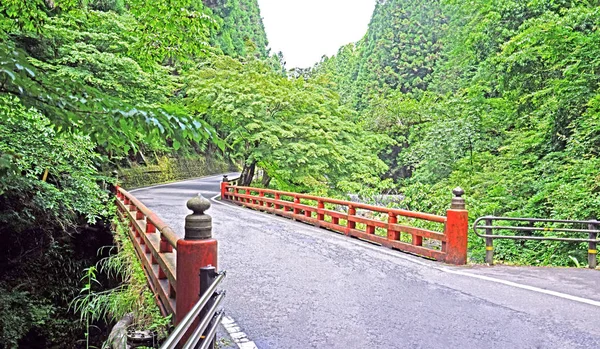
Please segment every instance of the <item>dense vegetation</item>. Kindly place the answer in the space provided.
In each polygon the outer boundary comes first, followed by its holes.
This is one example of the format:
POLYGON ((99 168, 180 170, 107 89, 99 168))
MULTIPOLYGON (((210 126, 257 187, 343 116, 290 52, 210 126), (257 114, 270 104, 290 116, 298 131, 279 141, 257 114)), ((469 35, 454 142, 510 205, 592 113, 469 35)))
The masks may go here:
MULTIPOLYGON (((184 0, 158 4, 135 0, 45 1, 8 1, 0 2, 0 235, 5 250, 0 259, 0 348, 76 347, 80 343, 99 345, 106 335, 107 326, 125 312, 138 309, 149 298, 140 289, 139 272, 118 235, 113 239, 108 228, 114 213, 109 197, 113 169, 135 162, 150 163, 163 156, 224 158, 225 145, 204 118, 191 114, 184 102, 185 79, 199 62, 224 52, 237 56, 245 55, 245 47, 256 47, 266 59, 266 38, 255 1, 222 1, 212 10, 200 1, 184 0), (117 265, 120 260, 120 268, 107 274, 105 265, 117 265), (104 249, 98 254, 99 247, 116 244, 120 249, 104 249), (240 20, 248 31, 232 29, 240 20), (99 259, 112 254, 100 265, 91 268, 99 259), (254 8, 250 19, 243 11, 254 8)), ((161 319, 147 307, 145 312, 137 311, 140 326, 161 324, 161 319)))
MULTIPOLYGON (((107 327, 127 311, 136 311, 138 326, 155 327, 166 323, 146 305, 149 297, 140 288, 139 272, 121 235, 110 235, 108 227, 115 213, 108 193, 114 181, 111 170, 137 163, 165 165, 164 156, 195 159, 218 158, 242 164, 245 181, 249 183, 259 167, 264 172, 263 184, 304 191, 357 191, 365 187, 377 192, 385 165, 376 155, 391 140, 364 129, 353 109, 343 106, 327 79, 288 79, 280 54, 271 56, 256 0, 177 0, 166 3, 149 3, 137 0, 102 0, 24 1, 11 0, 0 3, 0 223, 0 237, 9 244, 0 260, 0 330, 0 347, 74 347, 81 343, 97 346, 106 335, 107 327), (113 243, 115 248, 97 250, 113 243)), ((169 168, 161 178, 180 178, 169 168)), ((125 169, 119 172, 128 176, 137 171, 125 169)))
MULTIPOLYGON (((367 33, 361 41, 342 47, 336 56, 324 59, 311 70, 286 73, 281 54, 271 56, 256 0, 177 0, 150 3, 138 0, 8 0, 0 2, 0 238, 6 242, 0 265, 0 348, 74 346, 96 325, 100 325, 96 340, 105 338, 105 327, 127 311, 138 310, 140 325, 157 327, 165 324, 152 308, 125 238, 107 232, 115 211, 110 203, 111 171, 136 162, 148 165, 165 156, 197 159, 211 156, 242 166, 242 184, 249 184, 260 171, 260 185, 335 196, 355 192, 373 195, 392 188, 407 196, 401 204, 407 209, 443 213, 449 204, 451 188, 459 185, 465 188, 471 217, 498 215, 590 219, 600 212, 600 58, 600 3, 596 0, 481 0, 466 2, 451 0, 379 0, 367 33), (115 243, 120 253, 105 249, 98 257, 97 248, 115 243), (100 280, 109 291, 92 285, 91 280, 100 280), (112 257, 93 267, 104 256, 112 257)), ((497 245, 497 258, 520 263, 567 265, 585 261, 585 249, 568 244, 507 242, 497 245)), ((482 240, 469 240, 472 260, 482 261, 482 240)))
MULTIPOLYGON (((458 184, 466 190, 471 217, 494 215, 588 219, 597 217, 600 211, 599 140, 599 33, 600 14, 599 1, 553 1, 483 0, 467 2, 457 1, 388 0, 378 2, 367 34, 360 42, 341 48, 338 55, 324 60, 314 68, 313 74, 331 77, 346 103, 357 108, 371 130, 386 134, 396 141, 380 155, 391 168, 386 175, 394 179, 406 196, 405 205, 411 209, 442 212, 448 202, 450 189, 458 184)), ((506 242, 497 247, 497 258, 524 263, 572 265, 572 257, 581 262, 585 260, 586 248, 563 244, 506 242)), ((472 238, 470 249, 475 260, 482 260, 481 239, 472 238)))

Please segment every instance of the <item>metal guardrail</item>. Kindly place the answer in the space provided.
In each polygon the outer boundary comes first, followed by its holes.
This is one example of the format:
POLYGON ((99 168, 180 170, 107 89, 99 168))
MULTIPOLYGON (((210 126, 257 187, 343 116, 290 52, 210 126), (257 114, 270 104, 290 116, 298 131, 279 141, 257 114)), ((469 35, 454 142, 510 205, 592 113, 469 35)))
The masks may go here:
POLYGON ((217 273, 214 267, 210 266, 201 268, 200 273, 200 298, 180 322, 176 328, 161 346, 160 349, 170 349, 181 348, 186 349, 197 348, 206 349, 215 347, 215 337, 218 325, 223 317, 223 310, 217 310, 225 295, 225 291, 217 292, 217 288, 225 277, 225 272, 217 273), (198 325, 194 329, 193 326, 199 321, 198 325))
POLYGON ((589 244, 588 253, 588 260, 589 268, 594 269, 597 267, 597 246, 600 241, 598 237, 600 232, 600 222, 596 220, 564 220, 525 218, 498 217, 492 216, 485 216, 477 219, 473 225, 473 229, 476 235, 485 239, 486 247, 486 255, 485 259, 486 263, 492 265, 494 253, 493 240, 498 239, 525 240, 552 241, 573 242, 577 243, 586 242, 589 244), (494 230, 504 230, 533 233, 534 232, 555 232, 588 234, 588 238, 576 238, 570 237, 548 236, 520 235, 498 235, 493 233, 494 230), (533 226, 540 223, 550 224, 587 225, 587 229, 552 227, 533 226), (504 221, 525 222, 531 226, 519 226, 493 225, 494 221, 504 221), (479 231, 484 229, 485 233, 479 231), (481 221, 485 224, 480 225, 481 221))

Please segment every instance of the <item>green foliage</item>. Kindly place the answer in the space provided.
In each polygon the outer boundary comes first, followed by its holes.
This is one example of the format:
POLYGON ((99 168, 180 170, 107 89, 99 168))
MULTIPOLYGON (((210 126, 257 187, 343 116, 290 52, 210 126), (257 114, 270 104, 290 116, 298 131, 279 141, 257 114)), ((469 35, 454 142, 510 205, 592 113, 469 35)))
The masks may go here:
MULTIPOLYGON (((204 143, 214 135, 210 126, 187 117, 171 100, 177 88, 176 77, 171 75, 171 68, 150 62, 189 58, 192 54, 204 52, 204 48, 193 47, 174 52, 160 45, 154 46, 144 40, 151 40, 139 32, 140 19, 128 13, 121 14, 84 10, 72 10, 59 16, 48 17, 40 27, 40 32, 15 32, 10 34, 15 40, 6 40, 0 47, 0 92, 18 96, 24 105, 35 107, 48 117, 60 130, 84 132, 104 148, 113 152, 126 153, 142 144, 160 145, 171 139, 174 144, 204 143), (149 59, 147 47, 158 47, 149 59), (144 51, 138 48, 144 44, 144 51)), ((161 31, 160 36, 168 41, 170 37, 161 31)), ((202 21, 194 26, 208 27, 202 21)), ((190 29, 201 30, 191 25, 190 29)))
POLYGON ((360 124, 351 122, 348 118, 353 114, 350 110, 341 106, 337 95, 328 88, 328 81, 321 79, 294 79, 283 76, 267 62, 251 57, 239 61, 228 56, 217 56, 201 66, 188 77, 187 101, 189 110, 213 124, 228 143, 234 157, 244 162, 245 166, 253 171, 256 165, 265 170, 268 176, 274 179, 280 188, 293 188, 297 190, 316 190, 320 188, 329 188, 344 191, 378 186, 380 174, 386 166, 374 156, 381 145, 389 141, 385 138, 377 137, 363 130, 360 124))
POLYGON ((267 47, 268 43, 257 0, 204 0, 204 2, 213 12, 216 15, 220 25, 218 30, 213 32, 212 41, 216 47, 220 48, 224 54, 235 57, 242 56, 242 57, 255 53, 262 58, 266 58, 268 55, 267 47))
MULTIPOLYGON (((471 219, 485 215, 496 215, 572 219, 588 219, 597 217, 600 211, 600 179, 598 175, 600 136, 598 109, 600 37, 598 27, 600 12, 597 1, 543 0, 526 2, 513 0, 446 1, 430 3, 405 0, 381 2, 377 7, 367 36, 355 46, 343 47, 337 56, 321 63, 315 73, 332 75, 338 90, 347 95, 345 102, 359 107, 370 129, 390 135, 396 142, 380 155, 391 166, 387 176, 395 179, 406 196, 404 205, 410 209, 443 213, 450 199, 451 188, 460 185, 466 190, 471 219), (400 73, 399 84, 391 85, 389 63, 399 56, 403 67, 418 62, 423 48, 413 48, 416 42, 408 46, 404 40, 415 33, 409 19, 429 16, 422 30, 438 38, 431 53, 435 63, 420 91, 412 87, 417 77, 400 73), (376 48, 380 52, 369 69, 380 73, 367 77, 362 86, 384 86, 378 96, 361 95, 352 92, 365 70, 345 67, 360 66, 368 40, 376 39, 383 43, 376 48), (380 23, 383 17, 391 27, 396 23, 407 25, 394 35, 388 34, 389 29, 380 23), (400 51, 384 51, 387 46, 400 51), (403 13, 408 7, 415 11, 403 13)), ((581 265, 585 259, 585 247, 560 243, 516 242, 504 241, 497 244, 496 257, 509 262, 562 265, 581 265)), ((473 260, 483 259, 483 242, 472 235, 469 242, 473 260)))
MULTIPOLYGON (((127 233, 127 229, 116 218, 112 221, 116 227, 114 235, 118 252, 99 261, 97 265, 85 269, 81 280, 84 284, 79 294, 72 302, 73 311, 80 314, 80 321, 89 329, 92 324, 99 321, 111 323, 118 321, 126 314, 130 313, 134 315, 133 327, 146 330, 157 330, 161 336, 165 336, 170 323, 170 318, 165 318, 161 315, 153 294, 147 286, 147 280, 143 269, 127 233), (121 280, 121 285, 112 289, 96 291, 102 285, 98 280, 98 272, 104 273, 110 278, 121 280)), ((90 338, 86 332, 86 341, 90 338)))
POLYGON ((447 19, 439 0, 389 0, 377 2, 367 33, 356 45, 351 44, 341 48, 337 55, 331 58, 327 58, 316 67, 317 74, 334 74, 334 80, 338 85, 337 89, 345 101, 361 110, 367 107, 370 99, 392 90, 397 90, 403 93, 417 93, 427 89, 432 79, 432 73, 440 57, 442 49, 441 39, 447 28, 447 19))
POLYGON ((12 222, 12 228, 27 229, 37 226, 46 226, 50 230, 54 227, 66 227, 73 224, 77 216, 83 215, 89 223, 94 223, 97 219, 106 215, 105 204, 109 196, 97 184, 105 179, 98 173, 95 165, 103 159, 94 152, 94 145, 87 137, 76 134, 57 134, 53 129, 49 120, 33 109, 26 109, 20 105, 18 99, 6 97, 0 97, 0 140, 0 152, 9 162, 9 170, 0 179, 0 189, 1 199, 4 203, 1 218, 12 222), (43 175, 47 169, 49 174, 47 181, 42 181, 43 175), (8 198, 18 198, 15 202, 8 198))

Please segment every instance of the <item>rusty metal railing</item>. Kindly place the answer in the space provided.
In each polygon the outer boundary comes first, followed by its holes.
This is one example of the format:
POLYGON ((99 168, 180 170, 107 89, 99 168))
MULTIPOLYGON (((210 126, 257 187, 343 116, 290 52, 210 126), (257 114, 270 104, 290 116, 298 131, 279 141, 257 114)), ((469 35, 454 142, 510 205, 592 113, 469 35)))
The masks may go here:
POLYGON ((594 269, 597 267, 597 245, 600 241, 598 237, 600 232, 600 222, 596 220, 563 220, 547 219, 485 216, 477 219, 473 225, 473 229, 476 235, 485 239, 486 247, 486 253, 485 262, 491 265, 493 264, 494 253, 493 240, 498 239, 525 240, 550 241, 558 241, 576 243, 588 243, 588 262, 589 268, 594 269), (587 234, 587 238, 579 237, 542 236, 536 235, 501 235, 493 234, 494 230, 503 230, 532 233, 537 232, 557 232, 577 234, 587 234), (494 225, 494 221, 517 222, 525 222, 531 226, 494 225), (571 225, 571 228, 555 227, 551 227, 552 223, 554 225, 558 224, 571 225), (586 226, 588 228, 575 228, 576 225, 586 226), (538 226, 541 222, 546 226, 538 226), (486 231, 483 233, 479 232, 482 230, 486 231))

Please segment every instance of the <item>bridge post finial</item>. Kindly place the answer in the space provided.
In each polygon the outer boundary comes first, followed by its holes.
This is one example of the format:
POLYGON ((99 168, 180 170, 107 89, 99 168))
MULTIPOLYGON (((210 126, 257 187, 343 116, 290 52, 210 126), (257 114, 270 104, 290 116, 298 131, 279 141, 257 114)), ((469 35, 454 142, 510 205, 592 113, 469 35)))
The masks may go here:
POLYGON ((185 240, 193 240, 210 239, 212 236, 212 217, 204 212, 211 207, 210 201, 199 194, 199 195, 187 201, 187 207, 194 212, 185 218, 185 240))
POLYGON ((229 182, 228 175, 224 174, 226 175, 223 175, 222 183, 223 182, 229 182))
POLYGON ((457 187, 451 192, 455 195, 452 199, 451 205, 451 209, 465 210, 465 201, 462 197, 465 193, 463 189, 461 187, 457 187))
POLYGON ((216 239, 212 238, 212 220, 211 216, 205 213, 211 206, 211 202, 199 194, 199 195, 187 201, 187 207, 194 212, 185 217, 185 234, 184 238, 177 241, 176 279, 177 281, 175 323, 179 323, 196 303, 199 299, 200 287, 198 280, 198 273, 201 268, 211 265, 216 268, 218 264, 217 246, 219 246, 216 239))

